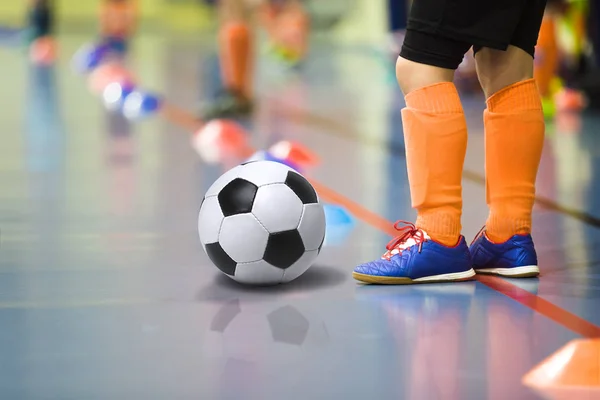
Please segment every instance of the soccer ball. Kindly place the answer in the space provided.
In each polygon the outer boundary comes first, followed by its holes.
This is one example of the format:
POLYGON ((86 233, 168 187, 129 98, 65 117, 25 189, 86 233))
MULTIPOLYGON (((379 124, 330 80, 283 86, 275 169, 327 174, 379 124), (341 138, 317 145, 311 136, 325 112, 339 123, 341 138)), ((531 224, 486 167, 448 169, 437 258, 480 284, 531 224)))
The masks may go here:
POLYGON ((315 189, 304 177, 291 168, 280 163, 269 161, 253 161, 238 166, 223 174, 208 190, 203 200, 199 214, 198 225, 200 240, 208 256, 218 269, 231 278, 241 283, 263 285, 272 285, 289 282, 302 275, 316 260, 325 239, 325 214, 315 189))

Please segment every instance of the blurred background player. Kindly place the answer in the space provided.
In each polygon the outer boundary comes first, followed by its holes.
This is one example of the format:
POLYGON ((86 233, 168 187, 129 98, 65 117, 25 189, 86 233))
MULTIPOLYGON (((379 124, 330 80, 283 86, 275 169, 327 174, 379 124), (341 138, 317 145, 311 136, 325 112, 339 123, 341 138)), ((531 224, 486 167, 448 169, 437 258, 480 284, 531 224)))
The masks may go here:
POLYGON ((54 16, 53 18, 52 0, 29 0, 28 21, 28 42, 31 43, 36 40, 45 37, 49 37, 53 35, 54 31, 54 16))
POLYGON ((578 73, 585 46, 585 1, 549 0, 544 15, 536 48, 536 59, 534 65, 534 76, 541 94, 543 107, 546 118, 552 118, 557 111, 578 111, 585 107, 585 101, 582 94, 572 88, 574 75, 578 73))
POLYGON ((30 47, 30 56, 32 61, 39 64, 50 64, 54 61, 56 54, 56 44, 53 37, 55 23, 54 19, 53 0, 30 0, 29 5, 27 23, 27 32, 26 39, 27 43, 30 47))
POLYGON ((307 53, 308 49, 308 41, 309 19, 301 0, 272 0, 262 2, 260 14, 260 19, 262 27, 266 30, 271 50, 284 61, 293 67, 303 60, 307 53))
POLYGON ((99 16, 100 28, 100 33, 103 43, 109 46, 112 51, 121 52, 126 51, 128 42, 136 30, 137 24, 137 0, 102 0, 100 4, 99 16))
POLYGON ((253 85, 253 71, 255 54, 254 27, 257 22, 261 22, 269 37, 271 45, 276 53, 289 60, 298 62, 305 56, 307 49, 307 41, 309 24, 307 15, 300 0, 257 1, 245 0, 218 0, 219 23, 218 42, 221 74, 224 87, 221 95, 202 112, 202 117, 206 119, 247 115, 252 111, 254 94, 253 85), (260 18, 256 19, 257 11, 260 11, 260 18))
POLYGON ((456 0, 451 3, 439 0, 417 0, 411 7, 406 36, 396 67, 398 83, 405 96, 406 107, 402 111, 408 177, 413 208, 417 210, 416 224, 400 221, 394 225, 400 234, 386 246, 387 251, 381 259, 358 266, 353 273, 356 280, 372 283, 405 284, 420 282, 457 281, 474 278, 475 272, 517 277, 538 276, 537 257, 531 236, 531 218, 535 195, 535 181, 543 147, 545 127, 540 95, 533 76, 533 55, 546 4, 545 0, 509 0, 502 2, 475 2, 468 0, 456 0), (490 212, 486 223, 469 248, 462 234, 462 177, 467 145, 467 128, 465 116, 457 90, 453 82, 456 70, 472 46, 474 50, 478 77, 486 98, 487 108, 484 113, 486 196, 490 212))

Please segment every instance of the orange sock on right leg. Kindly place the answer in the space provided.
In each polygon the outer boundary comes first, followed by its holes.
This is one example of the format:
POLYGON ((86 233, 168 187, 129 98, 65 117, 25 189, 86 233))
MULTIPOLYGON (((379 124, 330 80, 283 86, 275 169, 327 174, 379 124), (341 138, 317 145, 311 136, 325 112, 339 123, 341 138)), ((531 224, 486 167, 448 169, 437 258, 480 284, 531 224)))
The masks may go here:
POLYGON ((220 57, 222 76, 224 81, 225 87, 234 91, 250 99, 252 92, 252 42, 250 29, 247 24, 240 22, 231 22, 222 26, 219 36, 220 57))
POLYGON ((462 174, 467 144, 467 130, 466 121, 458 93, 453 83, 445 82, 425 87, 411 92, 405 97, 407 107, 402 110, 402 116, 406 148, 407 165, 412 204, 418 213, 416 226, 426 231, 432 239, 445 245, 452 246, 457 244, 461 231, 462 195, 462 174))
POLYGON ((485 145, 486 196, 490 211, 486 226, 486 234, 494 242, 504 242, 516 234, 526 234, 531 232, 531 218, 535 195, 535 182, 543 147, 545 126, 540 97, 537 87, 533 78, 509 86, 492 95, 487 101, 487 109, 484 114, 485 145))
POLYGON ((272 39, 275 43, 293 53, 296 58, 301 59, 306 55, 308 46, 308 36, 310 24, 309 18, 301 8, 295 8, 284 13, 277 18, 275 30, 272 39))

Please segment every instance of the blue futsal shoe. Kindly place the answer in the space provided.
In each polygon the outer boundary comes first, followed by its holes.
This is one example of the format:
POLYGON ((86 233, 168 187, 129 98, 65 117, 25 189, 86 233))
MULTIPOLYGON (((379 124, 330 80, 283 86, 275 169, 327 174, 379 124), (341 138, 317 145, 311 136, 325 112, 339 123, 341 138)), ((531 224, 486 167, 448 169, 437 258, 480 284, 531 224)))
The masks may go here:
POLYGON ((508 277, 534 277, 539 275, 539 270, 536 252, 532 238, 530 234, 518 234, 513 236, 505 242, 501 243, 494 243, 485 235, 485 226, 475 238, 470 246, 474 270, 480 274, 490 274, 508 277))
POLYGON ((360 265, 354 269, 353 276, 356 280, 366 283, 387 284, 408 284, 432 282, 442 282, 470 280, 475 276, 475 272, 472 268, 471 258, 465 239, 461 236, 456 246, 448 247, 434 241, 423 230, 416 228, 414 224, 399 220, 394 226, 401 234, 386 245, 387 251, 380 259, 360 265), (399 228, 400 223, 405 226, 399 228))

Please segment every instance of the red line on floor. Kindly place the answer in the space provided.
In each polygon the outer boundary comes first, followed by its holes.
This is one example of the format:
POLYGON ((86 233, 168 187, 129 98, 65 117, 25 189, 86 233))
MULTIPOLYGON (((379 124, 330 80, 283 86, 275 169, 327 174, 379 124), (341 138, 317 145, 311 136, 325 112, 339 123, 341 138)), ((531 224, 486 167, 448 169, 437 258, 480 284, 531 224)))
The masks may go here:
POLYGON ((174 124, 178 126, 188 130, 194 133, 203 127, 203 123, 199 119, 190 113, 170 103, 165 101, 160 108, 159 113, 162 117, 174 124))
MULTIPOLYGON (((596 338, 600 337, 600 327, 552 303, 499 277, 482 275, 478 275, 477 280, 492 289, 512 299, 574 332, 586 337, 592 338, 596 338)), ((349 210, 355 217, 372 226, 392 236, 396 234, 391 222, 380 216, 368 210, 359 204, 349 199, 330 188, 313 180, 310 181, 322 197, 332 202, 343 206, 349 210)))
MULTIPOLYGON (((552 303, 501 278, 487 275, 478 275, 477 280, 492 289, 514 300, 538 313, 543 315, 568 329, 585 337, 594 338, 600 337, 600 327, 552 303)), ((375 213, 368 210, 359 204, 349 199, 330 188, 311 179, 311 182, 321 197, 329 201, 343 206, 357 218, 370 225, 392 236, 397 233, 394 229, 391 222, 375 213)))
POLYGON ((600 338, 600 327, 558 306, 540 297, 501 278, 483 275, 478 275, 477 279, 483 284, 496 291, 543 315, 574 332, 589 338, 600 338))
POLYGON ((398 232, 394 229, 392 224, 388 220, 369 210, 357 203, 349 199, 323 184, 313 179, 308 178, 311 183, 322 198, 326 201, 344 206, 347 210, 357 218, 382 231, 392 236, 396 236, 398 232))
MULTIPOLYGON (((558 306, 499 277, 478 275, 477 279, 483 284, 494 290, 507 296, 523 305, 569 329, 585 337, 600 337, 600 327, 558 306)), ((396 234, 391 222, 380 216, 366 209, 359 204, 338 193, 324 185, 311 181, 319 193, 332 201, 345 207, 359 219, 378 229, 393 236, 396 234)), ((300 110, 287 110, 288 116, 300 123, 308 121, 325 128, 343 132, 347 131, 346 127, 337 126, 335 121, 304 113, 300 110)))
MULTIPOLYGON (((492 289, 512 299, 574 332, 586 337, 600 337, 600 327, 532 293, 520 288, 501 278, 490 276, 478 276, 477 280, 492 289)), ((392 236, 396 234, 391 222, 377 214, 367 209, 358 203, 337 192, 331 188, 313 179, 309 179, 323 200, 343 206, 358 219, 392 236)), ((170 104, 163 111, 162 116, 174 124, 191 130, 202 126, 202 122, 188 112, 170 104)))

